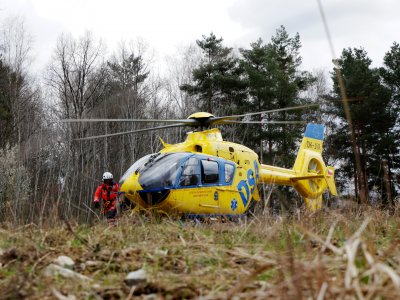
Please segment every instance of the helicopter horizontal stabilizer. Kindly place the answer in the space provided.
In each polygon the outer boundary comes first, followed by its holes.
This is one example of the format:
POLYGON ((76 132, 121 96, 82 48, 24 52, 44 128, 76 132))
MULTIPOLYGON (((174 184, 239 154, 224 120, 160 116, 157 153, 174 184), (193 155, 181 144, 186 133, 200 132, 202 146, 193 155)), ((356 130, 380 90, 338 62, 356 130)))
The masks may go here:
POLYGON ((328 166, 326 171, 325 178, 326 182, 327 182, 330 193, 335 196, 337 195, 337 191, 334 179, 334 175, 335 171, 334 167, 330 166, 328 166))
POLYGON ((324 178, 326 176, 322 175, 309 175, 305 176, 299 176, 293 177, 292 176, 291 181, 296 182, 294 181, 304 180, 320 178, 324 178))
POLYGON ((330 166, 329 165, 326 169, 326 174, 322 175, 314 175, 300 176, 296 176, 289 179, 294 183, 297 181, 314 179, 323 178, 324 178, 328 186, 329 190, 332 195, 336 196, 337 194, 336 186, 334 182, 334 168, 330 166))

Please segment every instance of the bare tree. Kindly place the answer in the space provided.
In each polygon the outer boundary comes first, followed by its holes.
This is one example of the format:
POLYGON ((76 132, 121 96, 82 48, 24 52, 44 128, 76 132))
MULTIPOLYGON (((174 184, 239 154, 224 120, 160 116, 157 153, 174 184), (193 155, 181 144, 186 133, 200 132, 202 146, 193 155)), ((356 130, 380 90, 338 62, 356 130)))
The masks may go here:
POLYGON ((199 66, 201 59, 201 53, 199 47, 196 45, 190 45, 179 50, 176 56, 172 56, 167 58, 168 67, 167 72, 166 89, 169 104, 178 106, 178 113, 177 117, 182 118, 186 117, 198 109, 198 101, 195 101, 195 97, 192 96, 180 89, 180 86, 187 84, 193 84, 193 70, 199 66))
POLYGON ((6 64, 13 70, 18 74, 22 76, 26 74, 32 60, 31 54, 33 39, 31 35, 28 32, 26 28, 24 19, 20 17, 8 17, 3 23, 1 29, 0 43, 2 52, 2 58, 5 64, 6 64))
POLYGON ((329 86, 328 81, 327 73, 326 70, 322 69, 315 69, 312 73, 312 75, 315 80, 308 88, 306 92, 305 91, 305 96, 310 99, 314 102, 316 102, 322 97, 326 96, 330 91, 328 87, 329 86))
POLYGON ((86 32, 81 38, 75 39, 69 35, 61 35, 58 40, 56 48, 54 52, 53 59, 48 68, 47 77, 47 82, 56 93, 58 97, 61 107, 62 117, 71 118, 82 118, 84 114, 90 111, 103 99, 107 89, 107 85, 108 73, 104 61, 104 53, 105 49, 101 40, 96 40, 90 32, 86 32))
POLYGON ((34 213, 36 203, 32 205, 33 187, 36 180, 35 174, 37 169, 36 161, 40 154, 40 133, 43 128, 44 116, 41 88, 30 73, 31 58, 31 52, 33 40, 24 24, 24 19, 19 17, 9 17, 2 24, 0 28, 0 93, 1 97, 0 110, 0 146, 2 150, 0 155, 3 159, 2 171, 8 175, 0 188, 0 202, 9 203, 9 207, 2 213, 13 216, 13 221, 27 221, 28 216, 34 213), (3 189, 8 185, 8 189, 3 189))
MULTIPOLYGON (((147 46, 141 39, 134 42, 121 42, 118 49, 107 62, 107 66, 109 74, 110 90, 109 96, 105 100, 94 112, 95 116, 100 116, 104 118, 124 118, 129 119, 146 118, 146 105, 149 94, 147 82, 149 74, 149 59, 147 56, 147 46)), ((102 167, 102 170, 97 170, 98 174, 105 170, 109 170, 117 177, 121 176, 131 164, 143 154, 147 144, 141 142, 141 136, 136 134, 127 135, 97 140, 92 143, 97 154, 97 165, 102 167)), ((139 129, 144 124, 136 123, 124 123, 115 123, 101 124, 98 129, 98 134, 114 132, 120 132, 139 129)))
MULTIPOLYGON (((56 112, 59 118, 82 118, 92 113, 106 97, 109 89, 109 78, 104 57, 105 47, 102 41, 95 38, 90 32, 86 32, 82 37, 76 39, 69 35, 62 34, 59 38, 50 63, 47 69, 45 80, 56 103, 56 108, 53 108, 53 113, 56 112)), ((92 148, 87 147, 82 143, 74 142, 75 138, 85 135, 91 127, 86 124, 63 125, 57 129, 59 135, 54 139, 62 141, 58 147, 56 141, 51 152, 58 156, 56 161, 61 164, 50 169, 54 179, 53 184, 63 183, 59 187, 62 193, 57 198, 57 202, 62 199, 61 205, 63 214, 69 216, 82 217, 82 211, 85 215, 84 206, 90 204, 93 182, 93 173, 96 171, 92 169, 96 156, 91 153, 92 148), (66 184, 69 189, 62 189, 66 184)))
POLYGON ((11 118, 9 123, 4 126, 9 128, 10 134, 6 142, 10 145, 17 143, 20 145, 33 135, 40 123, 41 104, 40 89, 28 72, 31 62, 31 52, 33 40, 25 26, 24 19, 19 17, 8 17, 3 23, 0 30, 0 47, 2 66, 2 80, 1 89, 6 96, 4 100, 9 108, 11 118))

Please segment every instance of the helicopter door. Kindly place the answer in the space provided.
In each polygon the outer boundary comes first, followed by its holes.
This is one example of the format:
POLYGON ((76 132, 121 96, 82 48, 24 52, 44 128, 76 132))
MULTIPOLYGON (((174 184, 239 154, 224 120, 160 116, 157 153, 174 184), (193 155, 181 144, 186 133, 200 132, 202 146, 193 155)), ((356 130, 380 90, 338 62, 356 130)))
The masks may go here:
POLYGON ((191 157, 185 162, 180 179, 179 184, 182 187, 192 187, 197 186, 200 182, 200 176, 199 163, 197 158, 195 157, 191 157))
POLYGON ((193 156, 184 162, 181 175, 180 175, 178 188, 174 192, 176 205, 179 206, 180 211, 189 211, 204 214, 214 214, 219 212, 215 210, 219 208, 219 198, 220 194, 217 189, 220 183, 219 167, 219 163, 214 160, 206 159, 193 156))
POLYGON ((219 209, 219 202, 220 194, 217 188, 220 183, 219 167, 219 163, 217 161, 208 159, 203 159, 200 161, 201 173, 201 186, 202 196, 200 199, 200 206, 209 213, 218 213, 215 209, 219 209))
POLYGON ((186 160, 183 166, 182 171, 178 183, 178 188, 174 191, 175 202, 180 211, 197 212, 199 209, 200 198, 202 197, 202 189, 198 188, 201 186, 200 165, 199 159, 193 156, 186 160))

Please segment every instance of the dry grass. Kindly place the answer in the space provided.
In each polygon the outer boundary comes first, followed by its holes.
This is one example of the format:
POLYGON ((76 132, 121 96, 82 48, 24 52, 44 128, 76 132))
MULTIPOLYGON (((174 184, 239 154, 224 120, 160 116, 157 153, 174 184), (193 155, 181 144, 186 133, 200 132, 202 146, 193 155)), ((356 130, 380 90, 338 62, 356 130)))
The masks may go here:
POLYGON ((379 210, 364 208, 345 212, 339 211, 327 211, 314 214, 300 213, 290 218, 272 217, 266 219, 256 218, 241 222, 210 221, 206 223, 184 222, 163 218, 122 218, 115 227, 110 227, 105 223, 99 223, 94 226, 72 225, 72 231, 64 225, 42 228, 32 225, 16 228, 6 224, 0 230, 0 248, 4 251, 0 258, 0 299, 111 299, 154 299, 187 299, 200 297, 206 299, 397 299, 400 295, 400 218, 398 214, 391 215, 379 210), (58 277, 44 277, 44 270, 58 255, 69 255, 76 263, 75 271, 89 277, 93 281, 80 281, 58 277), (149 275, 149 281, 132 289, 124 284, 124 279, 127 273, 143 267, 149 275))

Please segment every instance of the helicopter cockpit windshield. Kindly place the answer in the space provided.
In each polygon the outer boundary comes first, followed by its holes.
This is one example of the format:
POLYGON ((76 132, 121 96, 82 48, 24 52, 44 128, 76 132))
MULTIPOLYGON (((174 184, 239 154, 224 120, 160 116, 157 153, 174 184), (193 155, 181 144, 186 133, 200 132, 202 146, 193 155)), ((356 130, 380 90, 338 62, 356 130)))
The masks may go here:
POLYGON ((154 153, 145 156, 136 161, 124 174, 121 178, 119 182, 122 185, 127 178, 136 171, 143 167, 149 160, 156 158, 159 154, 158 153, 154 153))
POLYGON ((158 188, 165 188, 172 187, 175 183, 181 164, 183 158, 189 155, 189 153, 169 153, 165 154, 161 154, 153 160, 149 161, 140 169, 140 173, 139 182, 143 189, 146 190, 158 188))

